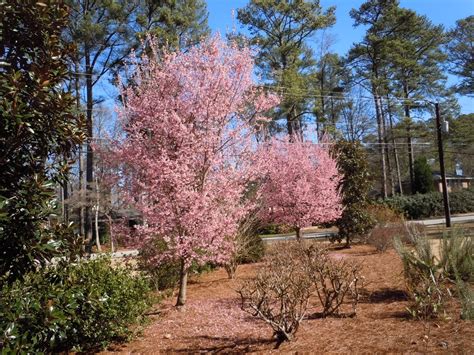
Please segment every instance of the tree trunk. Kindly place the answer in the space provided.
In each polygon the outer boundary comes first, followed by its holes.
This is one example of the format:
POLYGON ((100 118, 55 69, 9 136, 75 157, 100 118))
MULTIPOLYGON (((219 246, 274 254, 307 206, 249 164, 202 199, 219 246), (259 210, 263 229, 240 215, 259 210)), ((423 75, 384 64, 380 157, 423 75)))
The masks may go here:
POLYGON ((98 222, 100 203, 99 189, 98 180, 96 176, 96 197, 95 216, 95 227, 96 241, 97 251, 101 253, 101 248, 99 230, 99 226, 98 222))
POLYGON ((184 259, 181 260, 180 277, 180 284, 178 297, 177 301, 176 306, 184 306, 186 302, 187 284, 188 273, 188 269, 186 268, 185 261, 184 259))
MULTIPOLYGON (((83 171, 82 157, 83 153, 82 144, 79 145, 78 153, 79 157, 78 162, 78 168, 79 172, 78 176, 79 182, 79 198, 80 202, 79 211, 79 223, 80 235, 84 238, 85 232, 84 228, 85 224, 85 218, 83 202, 83 180, 84 176, 83 171)), ((80 112, 81 106, 80 102, 81 98, 80 87, 79 65, 77 59, 74 62, 74 66, 76 74, 75 75, 75 81, 74 86, 75 84, 76 106, 77 112, 80 112)))
POLYGON ((403 194, 403 190, 401 176, 399 159, 397 145, 396 147, 396 142, 395 137, 393 133, 393 120, 390 102, 390 100, 387 95, 388 114, 389 118, 389 123, 391 134, 391 140, 393 144, 393 150, 396 168, 397 180, 399 191, 402 196, 403 194))
POLYGON ((389 179, 391 196, 395 195, 395 185, 393 175, 393 171, 391 162, 390 157, 390 151, 389 146, 388 133, 386 121, 386 115, 384 110, 383 107, 382 97, 380 97, 380 103, 382 115, 383 133, 384 131, 383 142, 386 159, 387 173, 389 179))
POLYGON ((407 126, 406 125, 407 137, 408 153, 409 163, 410 181, 411 193, 414 193, 414 156, 412 144, 411 126, 410 107, 408 100, 409 96, 408 91, 408 87, 404 84, 404 92, 406 100, 404 106, 405 115, 407 126))
POLYGON ((373 88, 374 94, 374 100, 376 115, 377 123, 378 143, 379 147, 380 161, 382 170, 381 181, 381 194, 383 198, 388 198, 387 191, 387 178, 386 163, 383 140, 384 135, 381 111, 380 103, 379 98, 376 92, 376 88, 373 88))
POLYGON ((302 239, 302 234, 301 229, 302 228, 298 227, 295 229, 296 233, 296 239, 299 241, 303 240, 302 239))
POLYGON ((110 243, 111 253, 115 253, 114 238, 112 226, 113 222, 111 217, 109 214, 105 214, 106 217, 108 221, 109 233, 110 243))
MULTIPOLYGON (((93 83, 92 76, 93 72, 90 61, 90 54, 88 46, 86 44, 84 51, 86 69, 85 67, 86 81, 86 117, 87 139, 87 145, 86 176, 87 190, 91 192, 93 181, 93 153, 91 144, 93 136, 93 111, 93 83)), ((92 239, 92 217, 90 205, 88 201, 86 205, 85 217, 86 221, 85 225, 86 229, 86 240, 90 243, 92 239)))

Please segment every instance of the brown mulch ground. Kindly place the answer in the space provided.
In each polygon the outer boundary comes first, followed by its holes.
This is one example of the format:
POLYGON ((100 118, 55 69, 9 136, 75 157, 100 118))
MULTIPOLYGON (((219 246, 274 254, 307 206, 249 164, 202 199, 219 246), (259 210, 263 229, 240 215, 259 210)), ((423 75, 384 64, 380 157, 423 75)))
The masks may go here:
POLYGON ((185 310, 178 310, 173 307, 175 299, 167 299, 160 306, 162 314, 154 319, 145 329, 142 336, 125 345, 112 347, 109 351, 127 353, 192 352, 306 352, 370 353, 379 352, 427 352, 474 353, 474 322, 459 320, 459 306, 453 302, 447 311, 450 318, 428 322, 411 320, 406 311, 408 304, 405 293, 400 259, 393 250, 382 254, 374 253, 369 246, 356 246, 351 249, 333 252, 335 256, 347 258, 362 264, 364 276, 366 280, 361 301, 356 318, 340 318, 312 319, 310 314, 302 324, 294 342, 282 344, 278 350, 273 350, 275 343, 272 339, 272 331, 264 322, 254 318, 240 310, 239 305, 240 300, 235 290, 243 278, 252 277, 259 264, 239 266, 236 280, 228 280, 225 271, 221 269, 204 275, 198 276, 190 282, 188 292, 188 303, 185 310))

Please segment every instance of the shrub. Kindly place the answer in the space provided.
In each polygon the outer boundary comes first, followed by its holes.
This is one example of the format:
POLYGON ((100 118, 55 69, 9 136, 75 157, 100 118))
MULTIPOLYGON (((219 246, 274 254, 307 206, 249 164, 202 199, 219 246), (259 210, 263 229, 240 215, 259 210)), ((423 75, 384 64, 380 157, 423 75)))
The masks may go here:
POLYGON ((467 284, 458 278, 456 281, 456 285, 457 291, 461 304, 461 319, 468 320, 474 320, 474 290, 467 284))
POLYGON ((138 267, 148 279, 153 288, 157 291, 174 288, 177 284, 180 278, 180 264, 178 260, 168 260, 159 262, 155 261, 158 256, 166 251, 166 243, 156 238, 155 238, 152 243, 141 249, 138 258, 138 267))
MULTIPOLYGON (((417 194, 409 196, 395 196, 384 200, 383 202, 391 208, 405 215, 407 218, 414 219, 426 218, 436 216, 442 216, 444 212, 443 198, 441 193, 437 192, 432 192, 425 194, 417 194)), ((452 192, 449 195, 451 213, 465 213, 474 212, 474 191, 471 187, 471 189, 452 192)))
POLYGON ((312 283, 322 307, 322 317, 338 314, 345 298, 348 294, 352 296, 352 317, 356 314, 359 297, 358 286, 361 279, 359 266, 342 260, 334 260, 329 257, 327 250, 313 245, 304 251, 303 261, 303 265, 308 276, 312 283))
POLYGON ((112 267, 110 258, 102 258, 90 261, 82 261, 77 264, 52 266, 37 272, 27 273, 24 278, 2 288, 0 298, 0 347, 7 352, 33 353, 40 352, 54 352, 74 350, 92 350, 106 346, 109 342, 124 340, 133 333, 128 326, 138 322, 151 302, 146 281, 140 277, 131 275, 129 270, 121 267, 112 267))
POLYGON ((399 213, 383 205, 373 205, 369 207, 368 211, 375 222, 375 226, 368 234, 366 240, 367 244, 371 245, 376 248, 377 251, 382 252, 393 246, 393 240, 396 236, 406 241, 406 230, 403 218, 399 213))
POLYGON ((426 157, 418 157, 414 163, 414 179, 413 184, 414 192, 420 193, 422 194, 434 191, 434 181, 432 171, 430 166, 427 161, 426 157))
MULTIPOLYGON (((181 264, 179 260, 167 258, 161 258, 162 254, 166 252, 166 243, 158 238, 155 238, 151 244, 148 244, 140 249, 138 260, 138 268, 148 280, 153 289, 157 291, 171 290, 176 287, 180 278, 180 272, 181 264)), ((216 267, 216 265, 210 263, 200 264, 193 262, 189 268, 189 274, 198 274, 204 272, 210 271, 216 267)))
POLYGON ((440 264, 446 276, 453 280, 459 278, 464 281, 472 282, 474 279, 474 240, 470 237, 464 237, 462 231, 458 229, 453 229, 449 236, 444 234, 440 247, 440 264))
POLYGON ((313 245, 308 248, 303 242, 283 242, 277 244, 270 252, 263 267, 254 279, 244 283, 239 292, 242 302, 242 309, 262 319, 272 327, 277 341, 277 347, 282 341, 291 341, 305 315, 311 294, 315 293, 322 306, 322 317, 338 314, 345 299, 348 295, 352 295, 352 316, 355 315, 359 297, 358 290, 358 284, 361 279, 358 266, 341 260, 334 260, 329 257, 327 250, 313 245))
POLYGON ((238 291, 241 297, 243 310, 262 319, 271 326, 277 341, 276 348, 284 341, 291 341, 306 313, 309 299, 311 282, 300 263, 302 250, 296 243, 281 243, 269 254, 263 267, 258 273, 256 278, 245 283, 238 291))
POLYGON ((446 295, 443 286, 443 274, 440 267, 436 262, 429 240, 414 227, 408 225, 407 228, 413 247, 408 247, 402 243, 400 239, 396 237, 394 245, 402 260, 404 268, 404 274, 408 291, 412 299, 412 306, 407 309, 414 318, 421 319, 428 319, 438 317, 443 309, 446 295))
POLYGON ((224 266, 230 279, 234 278, 238 265, 246 263, 251 263, 260 261, 263 258, 265 250, 262 240, 257 233, 258 225, 259 221, 253 217, 247 217, 241 224, 236 235, 233 240, 233 250, 229 259, 224 266))

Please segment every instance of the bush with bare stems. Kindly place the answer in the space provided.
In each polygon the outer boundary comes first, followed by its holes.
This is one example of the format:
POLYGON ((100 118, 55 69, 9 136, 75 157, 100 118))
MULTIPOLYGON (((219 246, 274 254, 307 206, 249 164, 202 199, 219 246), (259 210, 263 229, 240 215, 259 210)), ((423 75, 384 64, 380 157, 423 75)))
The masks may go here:
POLYGON ((301 255, 302 249, 297 245, 289 243, 282 243, 267 258, 264 266, 258 273, 256 278, 245 283, 238 292, 241 297, 243 310, 262 319, 272 327, 277 342, 276 349, 282 342, 292 340, 300 325, 306 313, 311 291, 311 282, 301 262, 301 255))
POLYGON ((241 297, 243 310, 262 319, 272 327, 277 341, 277 347, 284 341, 292 340, 306 314, 310 297, 314 292, 322 305, 322 317, 333 315, 340 315, 340 310, 345 298, 351 295, 352 305, 352 312, 349 316, 355 316, 359 295, 359 287, 361 279, 359 266, 343 260, 335 260, 329 257, 327 250, 312 244, 309 248, 302 242, 297 243, 286 242, 276 245, 265 261, 264 265, 255 278, 243 284, 238 292, 241 297))
POLYGON ((344 260, 337 260, 330 258, 327 250, 313 245, 305 250, 303 264, 307 274, 311 281, 322 307, 321 315, 323 318, 332 315, 339 315, 340 310, 346 296, 351 296, 352 313, 348 316, 355 316, 359 297, 359 286, 362 279, 360 272, 360 266, 344 260))

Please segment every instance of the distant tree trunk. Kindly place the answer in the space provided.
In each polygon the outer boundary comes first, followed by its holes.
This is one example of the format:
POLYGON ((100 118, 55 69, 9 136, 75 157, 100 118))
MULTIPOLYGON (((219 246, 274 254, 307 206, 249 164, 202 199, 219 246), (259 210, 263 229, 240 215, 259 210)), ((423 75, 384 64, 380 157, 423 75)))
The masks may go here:
POLYGON ((301 229, 300 227, 296 227, 295 232, 296 230, 296 238, 299 242, 300 241, 302 240, 302 236, 301 229))
POLYGON ((395 137, 393 133, 393 120, 389 96, 387 94, 387 103, 389 122, 391 134, 391 140, 393 144, 393 150, 396 167, 397 181, 400 194, 403 195, 403 190, 401 176, 399 159, 397 145, 396 147, 396 142, 395 137))
POLYGON ((187 294, 187 286, 188 270, 185 264, 185 260, 183 259, 181 260, 180 277, 180 284, 178 297, 177 301, 176 306, 184 306, 186 302, 187 294))
POLYGON ((377 89, 373 86, 374 97, 374 101, 376 114, 378 133, 378 140, 380 159, 381 166, 382 170, 381 179, 381 193, 382 197, 386 198, 388 197, 387 192, 387 175, 386 166, 385 151, 383 143, 384 143, 383 139, 384 135, 382 117, 380 104, 379 97, 377 93, 377 89))
MULTIPOLYGON (((83 153, 82 144, 79 145, 78 153, 79 157, 78 162, 79 177, 78 175, 79 183, 79 194, 80 200, 79 215, 80 215, 79 222, 79 226, 80 234, 83 238, 85 235, 85 231, 84 227, 85 223, 84 217, 85 218, 83 202, 83 178, 84 180, 83 172, 82 155, 83 153)), ((80 82, 80 77, 79 70, 80 72, 79 64, 77 58, 74 61, 75 78, 74 83, 75 89, 76 105, 76 109, 79 114, 81 107, 80 99, 81 101, 80 82)))
POLYGON ((96 186, 96 197, 95 216, 95 227, 96 241, 97 251, 101 253, 101 248, 99 230, 99 226, 98 219, 99 215, 100 203, 99 186, 97 176, 95 180, 96 186))
POLYGON ((111 216, 108 214, 106 214, 106 217, 108 221, 109 233, 110 243, 111 253, 114 253, 115 251, 114 238, 113 231, 112 227, 113 223, 111 216))
POLYGON ((405 98, 404 109, 406 120, 407 126, 406 124, 407 137, 408 153, 409 163, 410 181, 411 193, 414 193, 414 154, 412 144, 411 123, 410 110, 410 106, 408 100, 409 96, 408 89, 407 85, 404 85, 404 90, 405 98))
POLYGON ((384 112, 383 106, 382 97, 379 98, 380 102, 381 111, 382 117, 383 133, 383 141, 384 151, 386 159, 387 172, 388 178, 390 182, 390 188, 392 197, 395 193, 394 186, 393 173, 391 164, 390 155, 388 136, 388 132, 387 128, 385 110, 384 112))
MULTIPOLYGON (((87 139, 86 150, 87 148, 86 169, 86 189, 91 192, 93 181, 93 154, 91 145, 93 136, 93 118, 92 120, 93 112, 93 82, 92 78, 93 72, 91 65, 90 51, 87 44, 84 49, 85 61, 86 87, 86 117, 87 139)), ((86 243, 90 244, 92 240, 92 217, 90 204, 87 202, 85 214, 86 224, 85 222, 86 230, 86 243)))

